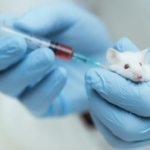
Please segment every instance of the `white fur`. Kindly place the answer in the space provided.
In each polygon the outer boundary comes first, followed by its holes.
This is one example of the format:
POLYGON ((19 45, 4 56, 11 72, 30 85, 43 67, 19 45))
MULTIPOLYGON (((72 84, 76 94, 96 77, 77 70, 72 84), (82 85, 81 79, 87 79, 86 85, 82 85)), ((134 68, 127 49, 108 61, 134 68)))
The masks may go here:
POLYGON ((132 80, 130 81, 138 82, 149 81, 150 79, 150 65, 149 67, 148 62, 147 53, 148 49, 144 50, 140 52, 132 52, 126 51, 128 52, 121 52, 123 53, 116 51, 117 50, 110 48, 112 49, 108 49, 107 56, 108 64, 105 68, 111 71, 115 72, 126 78, 132 80), (124 68, 124 67, 127 63, 130 67, 127 69, 124 68), (137 78, 137 74, 143 77, 140 79, 137 78), (139 64, 140 62, 142 65, 142 66, 139 64))

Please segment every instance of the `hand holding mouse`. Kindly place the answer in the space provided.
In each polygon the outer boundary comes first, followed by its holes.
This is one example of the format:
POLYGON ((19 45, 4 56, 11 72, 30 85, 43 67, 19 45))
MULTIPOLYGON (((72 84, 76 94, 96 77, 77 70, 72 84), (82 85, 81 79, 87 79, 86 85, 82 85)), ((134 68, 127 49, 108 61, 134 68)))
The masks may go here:
MULTIPOLYGON (((103 135, 107 142, 112 146, 116 148, 122 149, 126 149, 137 148, 148 145, 150 144, 150 93, 149 95, 150 89, 150 82, 144 82, 140 83, 138 82, 136 83, 108 70, 99 68, 93 68, 88 71, 85 77, 87 93, 89 98, 90 113, 96 125, 99 130, 103 135)), ((114 49, 120 52, 124 52, 128 51, 135 52, 139 52, 138 48, 130 41, 126 38, 122 38, 115 44, 114 49)), ((147 53, 148 58, 150 58, 149 50, 147 53)))

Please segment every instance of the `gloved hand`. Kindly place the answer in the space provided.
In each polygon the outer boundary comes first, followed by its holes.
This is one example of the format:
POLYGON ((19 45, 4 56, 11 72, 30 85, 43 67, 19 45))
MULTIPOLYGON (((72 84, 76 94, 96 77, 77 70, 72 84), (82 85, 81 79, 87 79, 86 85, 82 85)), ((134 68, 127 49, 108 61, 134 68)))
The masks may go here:
MULTIPOLYGON (((89 97, 90 105, 90 112, 93 119, 97 127, 110 145, 116 148, 123 149, 129 149, 136 148, 150 144, 150 97, 149 93, 150 89, 150 82, 136 83, 130 81, 115 73, 100 68, 96 68, 88 71, 85 78, 87 85, 87 92, 89 97)), ((122 38, 115 44, 114 48, 119 51, 139 51, 137 47, 126 38, 122 38)), ((148 52, 148 57, 150 60, 150 52, 148 52)))
MULTIPOLYGON (((90 66, 72 61, 68 62, 59 59, 55 59, 53 52, 46 48, 41 48, 24 55, 28 51, 24 39, 11 35, 0 38, 0 44, 0 63, 2 71, 0 75, 0 91, 11 96, 16 97, 34 114, 38 116, 51 116, 68 114, 74 112, 82 112, 88 110, 88 101, 84 85, 84 78, 85 72, 93 66, 90 66), (68 76, 67 84, 66 82, 67 76, 68 76)), ((39 6, 30 10, 20 17, 2 16, 1 17, 0 21, 6 20, 6 24, 35 35, 42 36, 69 46, 74 48, 75 52, 79 52, 98 60, 104 64, 106 51, 112 44, 112 41, 107 30, 102 22, 92 14, 72 3, 62 3, 50 4, 39 6)))

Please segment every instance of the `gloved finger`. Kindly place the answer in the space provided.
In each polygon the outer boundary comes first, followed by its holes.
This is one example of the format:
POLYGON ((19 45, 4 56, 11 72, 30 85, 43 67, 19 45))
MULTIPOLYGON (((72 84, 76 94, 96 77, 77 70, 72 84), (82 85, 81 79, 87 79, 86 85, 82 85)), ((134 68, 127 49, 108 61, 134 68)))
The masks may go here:
MULTIPOLYGON (((44 5, 34 8, 33 8, 26 13, 17 20, 14 24, 14 26, 22 30, 26 31, 30 33, 39 35, 44 36, 48 35, 50 33, 55 33, 66 29, 69 30, 69 28, 73 26, 74 23, 78 21, 80 15, 83 15, 83 13, 80 12, 84 10, 82 10, 74 4, 69 2, 64 3, 63 1, 63 3, 49 4, 44 5), (75 11, 77 13, 74 13, 74 9, 75 11)), ((88 14, 86 13, 84 14, 86 15, 88 14)), ((83 17, 84 18, 86 16, 83 16, 83 17)))
MULTIPOLYGON (((62 116, 72 113, 79 113, 79 112, 81 113, 87 111, 88 107, 88 104, 87 99, 82 99, 82 102, 79 98, 79 100, 75 99, 67 99, 65 95, 69 93, 65 93, 61 92, 62 93, 58 93, 60 94, 56 96, 58 97, 54 100, 55 101, 49 100, 51 103, 51 104, 46 106, 45 108, 47 108, 48 106, 48 108, 45 114, 39 115, 37 116, 43 117, 58 116, 62 116), (84 109, 83 107, 84 105, 84 109)), ((63 70, 63 74, 65 74, 64 72, 63 70)), ((44 88, 41 89, 45 90, 44 88)), ((45 92, 47 91, 42 91, 45 92)), ((36 97, 36 92, 35 95, 36 97)), ((33 113, 36 115, 34 112, 33 113)), ((63 82, 62 80, 61 82, 63 82)))
POLYGON ((82 99, 83 100, 79 99, 71 99, 65 98, 67 97, 64 95, 69 93, 65 93, 61 92, 56 100, 52 103, 48 109, 47 113, 43 116, 45 117, 50 116, 62 116, 67 115, 73 113, 80 113, 87 112, 88 108, 89 108, 88 101, 86 98, 82 99))
POLYGON ((13 35, 7 35, 0 37, 0 71, 5 69, 17 62, 17 61, 21 59, 21 58, 25 53, 27 49, 27 46, 25 40, 23 38, 13 35))
POLYGON ((125 141, 129 141, 133 142, 135 141, 146 140, 150 139, 150 128, 149 126, 150 122, 150 118, 148 118, 140 117, 124 110, 104 100, 96 91, 92 89, 88 89, 89 100, 90 104, 90 110, 106 127, 116 136, 121 139, 125 141))
POLYGON ((150 144, 150 139, 142 141, 137 141, 131 142, 125 141, 119 138, 112 134, 112 132, 103 124, 101 122, 96 116, 96 114, 95 116, 92 112, 90 113, 94 122, 98 129, 102 134, 108 143, 108 144, 114 148, 119 149, 133 149, 145 146, 150 144))
POLYGON ((44 117, 48 117, 52 116, 50 117, 58 116, 62 116, 72 113, 73 110, 71 109, 70 111, 70 103, 69 105, 70 101, 66 101, 64 98, 63 96, 62 98, 62 93, 59 93, 59 94, 55 100, 50 104, 52 105, 49 105, 49 106, 46 113, 42 116, 44 117))
POLYGON ((23 59, 22 62, 0 74, 0 90, 6 94, 7 94, 11 96, 17 96, 30 84, 34 82, 40 78, 46 73, 49 71, 53 64, 55 58, 53 52, 50 50, 46 48, 41 48, 32 52, 23 59))
POLYGON ((4 22, 5 24, 9 26, 13 26, 14 22, 18 19, 18 16, 11 15, 7 15, 1 14, 0 17, 0 23, 4 22))
POLYGON ((128 38, 122 38, 120 39, 115 43, 114 48, 115 49, 120 52, 130 51, 133 52, 139 52, 139 50, 135 44, 131 42, 128 38))
POLYGON ((64 86, 66 82, 66 73, 65 69, 61 68, 57 68, 52 71, 45 77, 34 87, 29 91, 22 95, 22 97, 20 97, 22 103, 35 115, 39 117, 44 117, 47 112, 48 111, 51 104, 54 100, 57 97, 64 86))

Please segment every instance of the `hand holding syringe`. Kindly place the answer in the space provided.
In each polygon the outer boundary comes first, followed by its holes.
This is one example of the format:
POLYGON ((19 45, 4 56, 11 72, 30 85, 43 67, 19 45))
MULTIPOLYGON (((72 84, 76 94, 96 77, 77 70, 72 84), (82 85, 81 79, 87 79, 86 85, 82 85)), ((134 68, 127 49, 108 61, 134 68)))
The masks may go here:
POLYGON ((98 66, 105 67, 97 61, 83 55, 79 53, 74 53, 74 52, 73 48, 63 45, 59 43, 54 42, 44 38, 32 36, 23 32, 21 32, 18 30, 12 28, 5 25, 4 21, 3 23, 0 24, 0 35, 9 34, 14 34, 23 37, 26 41, 27 44, 29 48, 33 49, 41 47, 47 47, 51 49, 52 49, 55 54, 56 57, 64 60, 68 61, 72 59, 76 60, 75 61, 84 63, 95 66, 98 66))
MULTIPOLYGON (((29 47, 29 41, 21 36, 10 34, 6 32, 6 35, 0 37, 0 71, 2 72, 0 75, 0 91, 12 97, 16 97, 31 113, 39 117, 61 116, 72 113, 81 113, 87 111, 89 108, 89 103, 85 88, 85 81, 84 77, 88 69, 92 67, 92 66, 75 62, 74 60, 71 61, 55 60, 54 54, 50 48, 49 50, 50 41, 47 41, 48 46, 41 46, 41 48, 34 48, 35 44, 33 42, 33 52, 31 48, 27 48, 27 43, 29 47)), ((13 24, 15 28, 28 33, 34 33, 34 35, 42 36, 64 44, 72 46, 76 52, 79 52, 92 57, 104 63, 106 62, 105 55, 105 50, 112 45, 112 40, 103 22, 96 16, 72 3, 58 3, 54 4, 50 4, 42 5, 32 9, 20 16, 16 17, 11 15, 7 17, 0 17, 0 22, 4 19, 8 26, 13 24)))

